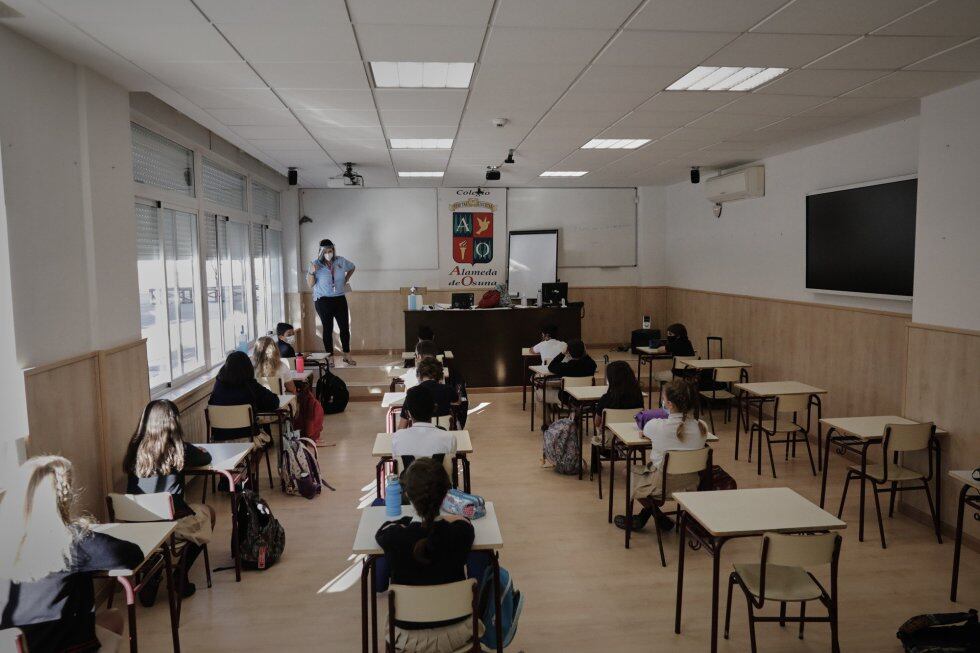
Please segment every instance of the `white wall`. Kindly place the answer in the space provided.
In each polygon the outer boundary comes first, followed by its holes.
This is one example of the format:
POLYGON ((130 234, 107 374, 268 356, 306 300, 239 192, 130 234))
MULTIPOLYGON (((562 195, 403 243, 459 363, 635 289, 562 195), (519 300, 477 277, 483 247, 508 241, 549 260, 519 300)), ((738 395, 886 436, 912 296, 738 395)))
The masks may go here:
POLYGON ((704 196, 703 185, 681 183, 666 187, 666 266, 668 283, 674 287, 904 312, 912 312, 909 302, 809 293, 805 288, 805 195, 816 190, 915 173, 917 169, 918 132, 919 118, 904 120, 762 160, 766 167, 766 197, 726 203, 720 220, 712 216, 712 206, 704 196))
POLYGON ((919 166, 913 320, 919 323, 980 330, 980 205, 977 195, 980 178, 980 80, 923 99, 920 113, 919 166))

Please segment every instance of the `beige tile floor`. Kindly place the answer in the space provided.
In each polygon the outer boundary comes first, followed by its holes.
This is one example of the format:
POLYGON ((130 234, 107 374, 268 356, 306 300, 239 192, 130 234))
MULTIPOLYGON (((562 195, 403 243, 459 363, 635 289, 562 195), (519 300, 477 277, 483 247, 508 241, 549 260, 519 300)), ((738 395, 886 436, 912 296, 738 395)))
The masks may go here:
MULTIPOLYGON (((496 503, 505 540, 502 561, 528 599, 512 651, 707 651, 710 601, 710 559, 702 552, 689 552, 685 588, 685 610, 682 635, 672 633, 678 539, 672 532, 665 539, 669 567, 660 568, 653 532, 635 535, 632 550, 623 550, 622 532, 606 522, 606 503, 597 498, 595 484, 539 469, 540 434, 530 433, 519 393, 471 395, 471 407, 484 406, 468 422, 475 449, 472 459, 473 489, 496 503)), ((247 572, 239 585, 230 571, 216 573, 213 589, 204 588, 202 568, 193 570, 199 593, 184 603, 181 636, 184 651, 323 651, 352 652, 359 650, 360 615, 357 583, 345 591, 318 595, 316 591, 347 568, 358 515, 356 507, 372 480, 374 461, 369 454, 375 433, 383 429, 384 413, 377 403, 357 402, 341 415, 328 417, 323 438, 337 446, 320 449, 325 475, 337 489, 311 501, 262 488, 287 533, 286 555, 278 565, 264 572, 247 572)), ((905 619, 918 613, 955 611, 980 604, 980 555, 964 549, 959 604, 948 602, 952 543, 937 544, 929 529, 901 515, 886 521, 889 549, 880 549, 871 512, 867 542, 858 543, 856 525, 846 530, 841 562, 841 644, 844 651, 902 651, 894 632, 905 619)), ((719 422, 715 461, 725 467, 743 487, 788 485, 814 501, 819 498, 819 477, 811 477, 805 456, 789 462, 777 459, 778 480, 755 474, 755 466, 743 460, 733 461, 733 427, 719 422)), ((759 646, 762 651, 829 651, 829 628, 820 624, 809 625, 805 641, 797 640, 795 628, 759 624, 759 646)), ((170 651, 167 609, 162 599, 153 609, 139 609, 142 651, 170 651)), ((720 651, 748 651, 744 600, 736 593, 731 640, 721 642, 720 651)), ((219 567, 229 562, 227 503, 219 499, 219 523, 211 549, 212 563, 219 567)), ((722 569, 729 570, 732 560, 758 558, 758 540, 743 540, 726 545, 722 569)), ((830 505, 839 500, 844 468, 836 459, 829 484, 830 505)), ((846 521, 857 519, 856 492, 843 514, 846 521)), ((980 529, 968 518, 974 535, 980 529)))

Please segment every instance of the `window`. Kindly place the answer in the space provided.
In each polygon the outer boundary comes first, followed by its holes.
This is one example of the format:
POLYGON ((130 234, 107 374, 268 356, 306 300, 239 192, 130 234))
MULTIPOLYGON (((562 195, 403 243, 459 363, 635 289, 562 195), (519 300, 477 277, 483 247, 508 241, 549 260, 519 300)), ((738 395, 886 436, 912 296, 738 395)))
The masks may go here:
POLYGON ((135 208, 137 225, 138 275, 142 335, 147 339, 150 385, 154 388, 169 384, 203 367, 204 361, 202 322, 198 317, 200 290, 196 214, 137 201, 135 208))
POLYGON ((283 303, 284 299, 283 288, 283 268, 282 245, 282 233, 271 229, 266 231, 267 242, 269 274, 268 279, 270 295, 270 316, 269 320, 270 328, 274 328, 276 324, 284 320, 283 303))
POLYGON ((133 172, 135 181, 163 189, 177 192, 190 197, 194 197, 193 152, 132 122, 131 129, 133 145, 133 172))
POLYGON ((251 224, 251 251, 254 285, 255 310, 256 336, 266 335, 270 329, 268 322, 269 289, 267 277, 268 269, 266 257, 266 251, 265 234, 268 228, 258 224, 251 224))
POLYGON ((205 158, 203 162, 203 195, 206 199, 221 205, 240 210, 245 210, 246 181, 245 176, 222 167, 205 158))
POLYGON ((252 214, 268 220, 279 220, 280 216, 280 193, 269 188, 257 182, 252 181, 252 214))
POLYGON ((252 341, 254 337, 251 319, 250 267, 248 247, 248 228, 245 224, 234 222, 223 216, 207 214, 205 218, 205 255, 206 267, 205 278, 207 286, 210 351, 211 365, 221 364, 228 352, 252 341))

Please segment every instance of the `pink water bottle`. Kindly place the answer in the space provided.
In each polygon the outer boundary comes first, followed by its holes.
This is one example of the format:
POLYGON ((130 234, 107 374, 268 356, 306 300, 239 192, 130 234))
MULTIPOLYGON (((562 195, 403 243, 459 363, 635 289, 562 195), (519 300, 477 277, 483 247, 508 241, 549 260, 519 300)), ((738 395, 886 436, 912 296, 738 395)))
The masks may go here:
POLYGON ((296 357, 296 371, 301 373, 305 371, 305 367, 304 358, 301 354, 296 357))

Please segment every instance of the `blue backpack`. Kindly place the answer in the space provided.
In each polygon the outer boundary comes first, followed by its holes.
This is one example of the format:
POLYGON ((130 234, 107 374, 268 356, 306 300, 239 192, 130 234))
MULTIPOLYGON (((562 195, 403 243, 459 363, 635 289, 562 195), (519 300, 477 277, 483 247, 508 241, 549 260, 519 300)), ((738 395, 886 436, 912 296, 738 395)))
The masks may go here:
MULTIPOLYGON (((501 566, 500 571, 500 583, 502 588, 501 609, 502 621, 503 647, 509 646, 517 631, 517 626, 524 604, 524 595, 519 591, 515 590, 509 572, 501 566)), ((496 622, 496 616, 494 594, 493 569, 488 566, 485 571, 481 584, 480 606, 485 633, 481 639, 481 644, 487 649, 496 650, 497 643, 495 626, 496 622)))

